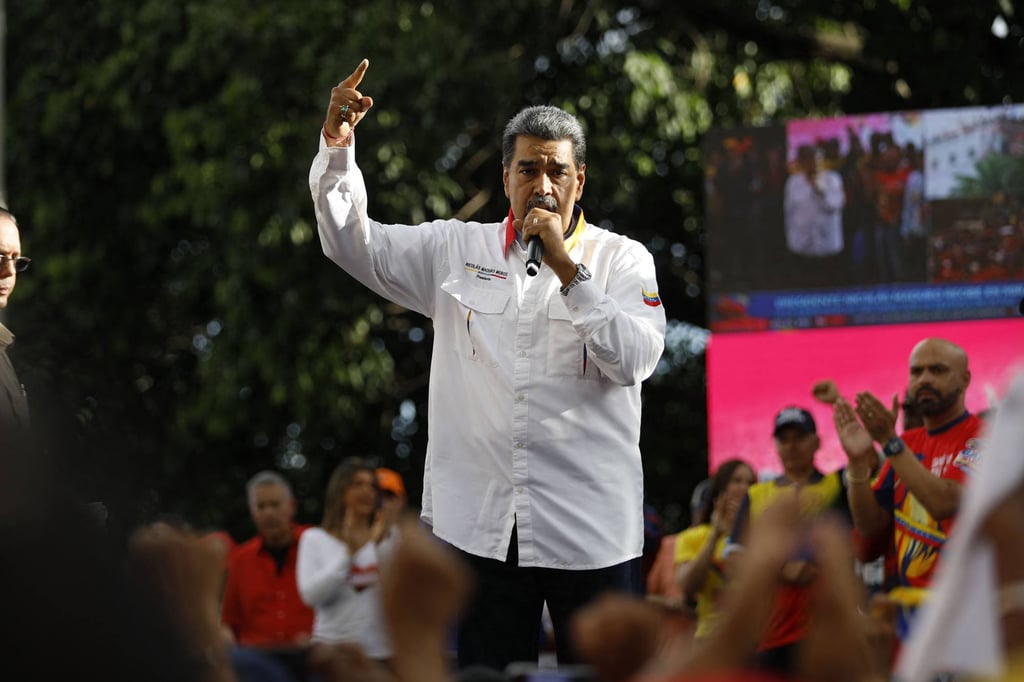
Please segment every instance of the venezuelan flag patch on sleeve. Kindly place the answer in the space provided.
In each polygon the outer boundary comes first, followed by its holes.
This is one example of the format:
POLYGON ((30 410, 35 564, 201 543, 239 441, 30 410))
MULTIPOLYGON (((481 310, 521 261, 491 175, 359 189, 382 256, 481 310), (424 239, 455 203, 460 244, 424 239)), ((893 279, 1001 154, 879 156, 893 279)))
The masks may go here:
POLYGON ((641 288, 643 301, 646 305, 653 307, 657 307, 661 305, 661 301, 657 291, 651 292, 641 288))

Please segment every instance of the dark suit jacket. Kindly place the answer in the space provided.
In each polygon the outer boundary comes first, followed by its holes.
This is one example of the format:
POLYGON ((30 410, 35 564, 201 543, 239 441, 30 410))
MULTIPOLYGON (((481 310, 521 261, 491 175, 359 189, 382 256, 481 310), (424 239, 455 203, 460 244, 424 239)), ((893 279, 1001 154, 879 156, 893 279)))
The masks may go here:
POLYGON ((18 379, 13 366, 6 351, 14 342, 14 336, 4 325, 0 324, 0 441, 5 436, 16 435, 23 435, 29 429, 29 415, 28 404, 24 388, 18 379))

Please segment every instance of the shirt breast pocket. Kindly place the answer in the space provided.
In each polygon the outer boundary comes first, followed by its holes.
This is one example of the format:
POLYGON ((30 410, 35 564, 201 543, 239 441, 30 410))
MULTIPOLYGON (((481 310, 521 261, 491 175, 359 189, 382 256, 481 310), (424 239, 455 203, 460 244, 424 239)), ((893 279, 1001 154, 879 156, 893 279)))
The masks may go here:
POLYGON ((456 325, 452 332, 455 350, 458 354, 474 362, 481 362, 489 366, 498 366, 502 351, 506 325, 505 314, 510 297, 510 292, 475 285, 472 281, 461 278, 450 278, 442 283, 441 288, 457 302, 458 313, 453 316, 452 324, 456 325))
POLYGON ((548 376, 571 376, 581 378, 598 378, 598 371, 595 365, 591 368, 586 347, 582 339, 573 327, 570 316, 561 297, 551 298, 548 306, 547 323, 547 347, 546 352, 548 376))

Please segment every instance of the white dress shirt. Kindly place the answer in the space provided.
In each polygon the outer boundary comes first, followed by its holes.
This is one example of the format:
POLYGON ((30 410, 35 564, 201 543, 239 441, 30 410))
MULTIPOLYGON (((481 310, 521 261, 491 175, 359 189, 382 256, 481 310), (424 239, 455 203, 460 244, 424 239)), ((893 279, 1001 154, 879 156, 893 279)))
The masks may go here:
POLYGON ((299 593, 304 602, 315 610, 312 640, 330 643, 347 642, 357 643, 369 657, 377 659, 389 658, 391 654, 390 643, 385 631, 380 601, 379 570, 380 554, 386 552, 386 542, 379 545, 370 541, 352 554, 344 543, 320 527, 306 529, 300 537, 297 556, 296 581, 299 593))
POLYGON ((483 224, 443 219, 417 226, 380 224, 367 218, 365 185, 355 161, 354 148, 327 148, 322 144, 309 174, 323 251, 348 273, 381 296, 433 319, 434 331, 429 391, 428 436, 422 515, 437 536, 470 554, 503 561, 506 557, 513 525, 517 527, 519 566, 590 570, 611 566, 641 555, 643 540, 643 486, 640 450, 641 383, 654 371, 663 350, 665 323, 652 257, 640 243, 581 221, 566 243, 571 259, 587 266, 594 276, 562 296, 558 278, 546 266, 532 279, 525 274, 525 250, 516 241, 508 242, 508 221, 483 224))
POLYGON ((803 172, 792 173, 784 186, 785 233, 789 251, 797 255, 817 257, 835 255, 843 251, 842 212, 845 202, 845 195, 841 176, 834 171, 820 170, 815 174, 813 184, 803 172))

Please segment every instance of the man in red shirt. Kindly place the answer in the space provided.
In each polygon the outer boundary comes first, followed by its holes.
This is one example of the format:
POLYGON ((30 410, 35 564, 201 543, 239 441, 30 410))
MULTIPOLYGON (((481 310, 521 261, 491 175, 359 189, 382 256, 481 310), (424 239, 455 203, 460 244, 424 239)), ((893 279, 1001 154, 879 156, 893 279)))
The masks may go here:
POLYGON ((293 523, 296 505, 289 483, 280 475, 271 471, 264 471, 255 475, 247 484, 248 505, 258 534, 238 547, 230 556, 223 605, 223 623, 231 629, 239 645, 259 647, 288 647, 307 642, 312 629, 313 612, 299 597, 296 582, 296 565, 298 541, 304 528, 293 523))
POLYGON ((920 589, 929 586, 939 557, 959 507, 963 485, 977 461, 981 418, 966 411, 964 397, 970 378, 966 353, 957 345, 942 339, 924 339, 911 352, 909 393, 925 424, 897 436, 895 428, 897 401, 891 410, 869 392, 857 394, 855 413, 849 404, 841 400, 836 403, 835 421, 848 458, 848 498, 855 527, 868 540, 890 530, 897 563, 897 584, 912 606, 920 589), (881 444, 886 460, 872 482, 872 464, 877 460, 872 441, 881 444), (856 424, 857 416, 863 424, 863 430, 856 424))
POLYGON ((880 283, 905 281, 904 249, 902 237, 900 233, 905 188, 912 169, 903 162, 901 149, 891 139, 880 142, 877 148, 878 165, 873 174, 875 198, 875 246, 880 283))

